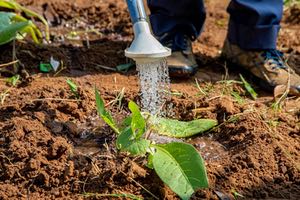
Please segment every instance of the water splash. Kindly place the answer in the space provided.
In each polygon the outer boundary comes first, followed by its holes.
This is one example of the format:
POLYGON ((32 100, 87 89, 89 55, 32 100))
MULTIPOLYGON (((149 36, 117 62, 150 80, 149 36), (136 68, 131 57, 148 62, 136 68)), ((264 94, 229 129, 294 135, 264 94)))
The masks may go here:
POLYGON ((137 63, 137 70, 139 75, 140 81, 141 95, 141 99, 142 109, 154 115, 163 115, 163 108, 166 102, 170 97, 170 82, 168 68, 166 59, 162 59, 157 61, 148 63, 137 63))

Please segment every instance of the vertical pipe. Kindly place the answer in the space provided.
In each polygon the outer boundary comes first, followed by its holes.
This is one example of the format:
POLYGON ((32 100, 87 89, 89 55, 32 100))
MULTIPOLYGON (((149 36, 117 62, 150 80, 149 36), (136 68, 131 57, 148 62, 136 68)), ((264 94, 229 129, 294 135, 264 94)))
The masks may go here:
POLYGON ((126 0, 128 8, 133 25, 134 24, 139 21, 148 19, 147 18, 147 15, 144 7, 143 0, 126 0))
POLYGON ((147 15, 145 9, 143 0, 136 0, 137 2, 137 8, 139 12, 139 19, 142 20, 147 20, 147 15))

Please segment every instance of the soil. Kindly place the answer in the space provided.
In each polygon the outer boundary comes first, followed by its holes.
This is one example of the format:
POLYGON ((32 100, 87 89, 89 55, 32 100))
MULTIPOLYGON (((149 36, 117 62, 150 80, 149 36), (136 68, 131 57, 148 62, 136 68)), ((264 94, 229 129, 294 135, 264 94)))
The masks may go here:
MULTIPOLYGON (((95 108, 94 87, 98 88, 114 117, 119 121, 129 114, 127 104, 130 99, 139 102, 139 90, 138 79, 134 69, 124 72, 115 72, 115 66, 128 62, 123 51, 130 43, 132 36, 130 19, 124 1, 100 0, 96 1, 18 0, 24 5, 44 15, 51 25, 51 44, 36 45, 29 41, 16 42, 16 55, 22 64, 18 72, 22 78, 15 88, 6 84, 6 77, 12 75, 12 68, 8 67, 1 73, 0 92, 8 94, 0 105, 0 199, 111 199, 100 195, 107 194, 132 194, 145 199, 179 199, 161 180, 145 166, 145 157, 134 158, 117 151, 114 144, 116 138, 111 130, 97 115, 95 108), (51 56, 60 62, 64 69, 57 73, 40 73, 38 64, 49 62, 51 56), (72 79, 78 86, 79 100, 69 89, 65 79, 72 79), (118 102, 114 101, 124 87, 124 97, 118 102)), ((182 120, 191 120, 197 118, 208 118, 217 119, 219 123, 218 127, 205 134, 186 140, 196 147, 205 160, 211 188, 197 191, 192 199, 242 199, 241 195, 246 199, 300 199, 300 98, 290 97, 284 101, 281 109, 277 110, 272 107, 274 101, 273 94, 262 90, 252 81, 250 76, 243 74, 259 94, 259 98, 253 101, 243 87, 237 83, 223 80, 239 80, 241 70, 227 65, 218 58, 226 34, 228 17, 225 9, 227 5, 227 1, 215 0, 206 3, 208 17, 203 34, 192 44, 201 69, 193 78, 183 80, 173 79, 171 88, 174 93, 170 102, 173 106, 173 117, 182 120), (242 96, 240 100, 232 96, 233 91, 242 96), (202 90, 195 86, 196 78, 202 90)), ((286 10, 278 42, 278 48, 289 56, 289 64, 300 73, 300 40, 299 36, 300 25, 295 11, 286 10)), ((0 63, 10 62, 12 57, 12 44, 1 46, 0 63)))

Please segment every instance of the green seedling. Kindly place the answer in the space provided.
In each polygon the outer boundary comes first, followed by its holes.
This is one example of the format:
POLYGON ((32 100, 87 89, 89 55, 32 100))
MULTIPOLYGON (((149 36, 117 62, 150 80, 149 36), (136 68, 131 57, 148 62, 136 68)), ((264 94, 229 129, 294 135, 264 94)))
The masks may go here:
POLYGON ((279 119, 273 119, 275 120, 270 120, 266 121, 269 126, 275 128, 281 123, 277 120, 279 119))
POLYGON ((240 73, 240 77, 242 81, 244 86, 247 91, 251 96, 254 100, 256 100, 258 95, 253 88, 244 78, 240 73))
POLYGON ((20 75, 17 75, 13 76, 7 79, 6 82, 11 86, 15 87, 20 79, 20 75))
POLYGON ((234 98, 239 104, 244 104, 245 102, 243 98, 242 98, 238 92, 232 91, 231 94, 234 98))
POLYGON ((8 97, 10 92, 13 87, 16 87, 17 84, 20 79, 20 76, 18 75, 16 75, 11 77, 7 79, 6 78, 6 82, 10 85, 10 88, 6 89, 4 92, 0 93, 0 101, 1 105, 3 105, 5 101, 6 97, 8 97))
POLYGON ((44 18, 40 15, 39 14, 20 5, 20 4, 13 0, 0 0, 0 7, 13 10, 16 12, 1 12, 0 21, 0 31, 1 35, 0 40, 0 45, 8 42, 16 38, 17 37, 17 33, 28 34, 26 33, 31 34, 32 38, 36 43, 40 43, 42 37, 42 33, 32 21, 27 19, 32 19, 36 18, 37 19, 43 23, 45 27, 45 32, 46 40, 48 41, 50 37, 49 36, 49 26, 45 18, 44 18), (26 17, 26 18, 20 15, 15 13, 24 13, 26 17))
POLYGON ((239 193, 234 190, 231 191, 235 199, 244 198, 246 197, 244 196, 243 195, 239 193))
POLYGON ((133 156, 148 156, 148 164, 149 168, 154 169, 163 182, 169 186, 178 196, 184 200, 188 200, 196 190, 208 187, 208 180, 204 162, 202 158, 195 148, 192 145, 184 143, 174 142, 166 144, 155 144, 151 141, 145 138, 146 133, 150 131, 148 128, 147 124, 150 123, 149 127, 157 127, 158 133, 161 133, 160 128, 164 128, 163 134, 168 133, 168 135, 179 137, 179 133, 183 130, 178 126, 183 126, 192 132, 184 131, 183 137, 194 134, 194 132, 200 132, 206 129, 211 128, 216 125, 216 121, 210 121, 206 125, 199 121, 194 121, 190 123, 186 122, 179 122, 175 120, 170 120, 162 118, 158 118, 154 120, 152 116, 148 117, 149 121, 146 121, 138 106, 134 102, 130 101, 128 106, 132 116, 127 117, 122 123, 121 127, 118 127, 111 115, 104 107, 104 103, 97 89, 95 92, 97 110, 100 116, 117 134, 116 146, 121 151, 127 152, 133 156), (170 131, 166 130, 172 126, 176 126, 170 131), (151 124, 155 120, 156 125, 151 124), (194 130, 197 126, 198 131, 194 130))
POLYGON ((70 89, 73 94, 73 96, 74 94, 76 98, 79 99, 78 87, 77 86, 71 79, 67 79, 66 81, 69 86, 70 89))

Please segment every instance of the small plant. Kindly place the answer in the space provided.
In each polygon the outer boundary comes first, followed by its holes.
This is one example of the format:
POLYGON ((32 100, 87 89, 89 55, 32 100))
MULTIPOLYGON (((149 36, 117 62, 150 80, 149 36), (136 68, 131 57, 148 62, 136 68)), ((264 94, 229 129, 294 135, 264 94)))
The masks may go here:
POLYGON ((148 115, 147 116, 147 120, 145 120, 137 105, 132 101, 130 101, 128 106, 132 116, 127 117, 123 122, 121 127, 118 126, 109 112, 105 109, 104 102, 100 96, 99 92, 96 89, 95 93, 97 109, 100 116, 114 131, 117 135, 116 145, 119 150, 127 152, 134 156, 143 156, 148 155, 148 167, 154 169, 163 182, 169 186, 179 197, 185 200, 189 199, 194 192, 198 189, 208 187, 208 181, 204 161, 197 151, 192 145, 184 143, 174 142, 166 144, 155 144, 144 136, 152 130, 156 130, 160 133, 171 136, 180 137, 185 137, 209 130, 218 123, 214 120, 195 120, 191 122, 180 122, 176 120, 170 120, 163 118, 158 118, 148 115), (147 122, 151 124, 148 130, 147 122))
POLYGON ((236 101, 240 104, 241 104, 241 105, 245 103, 244 99, 242 98, 238 92, 234 91, 231 92, 231 96, 233 96, 236 101))
POLYGON ((66 81, 71 91, 76 98, 79 99, 80 95, 79 97, 78 89, 77 85, 70 79, 67 79, 66 81))
POLYGON ((244 78, 240 73, 240 77, 242 81, 244 86, 247 91, 251 96, 254 100, 256 100, 258 95, 253 88, 244 78))
POLYGON ((37 26, 29 19, 36 18, 40 20, 45 25, 46 29, 45 33, 46 35, 46 39, 49 40, 49 29, 47 21, 43 17, 36 13, 22 6, 16 2, 12 0, 0 0, 0 7, 8 9, 14 10, 14 12, 6 12, 0 11, 0 45, 5 44, 12 41, 16 39, 22 39, 26 34, 30 34, 34 42, 40 43, 43 36, 41 32, 37 26), (26 18, 16 13, 24 12, 27 18, 26 18))
POLYGON ((14 75, 16 76, 13 76, 9 78, 6 79, 7 84, 11 87, 7 89, 4 92, 0 93, 0 104, 3 105, 5 101, 6 97, 8 97, 10 92, 13 87, 16 87, 17 84, 20 79, 20 76, 18 75, 14 75))

